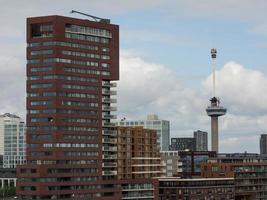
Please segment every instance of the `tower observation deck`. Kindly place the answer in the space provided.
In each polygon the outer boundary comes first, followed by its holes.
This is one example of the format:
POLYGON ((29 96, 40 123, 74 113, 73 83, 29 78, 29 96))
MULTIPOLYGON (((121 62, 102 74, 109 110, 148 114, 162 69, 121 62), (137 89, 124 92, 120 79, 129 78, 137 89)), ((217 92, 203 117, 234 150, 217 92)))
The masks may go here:
POLYGON ((218 153, 219 148, 218 141, 218 117, 225 115, 227 111, 228 110, 220 105, 220 101, 218 97, 215 97, 215 69, 216 65, 215 63, 217 54, 217 50, 215 49, 211 49, 211 53, 213 72, 213 96, 210 100, 210 106, 208 106, 206 110, 207 114, 207 115, 211 117, 211 145, 212 151, 216 151, 218 153))

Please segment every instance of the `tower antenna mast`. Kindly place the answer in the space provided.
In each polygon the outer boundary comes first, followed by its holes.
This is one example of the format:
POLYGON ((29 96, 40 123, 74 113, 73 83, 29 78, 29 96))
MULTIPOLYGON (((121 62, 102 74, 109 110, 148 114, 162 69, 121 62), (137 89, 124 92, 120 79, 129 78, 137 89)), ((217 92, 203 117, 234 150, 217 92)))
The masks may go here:
POLYGON ((217 50, 214 48, 212 49, 211 50, 212 65, 213 75, 213 97, 216 97, 215 88, 216 90, 216 64, 217 50))

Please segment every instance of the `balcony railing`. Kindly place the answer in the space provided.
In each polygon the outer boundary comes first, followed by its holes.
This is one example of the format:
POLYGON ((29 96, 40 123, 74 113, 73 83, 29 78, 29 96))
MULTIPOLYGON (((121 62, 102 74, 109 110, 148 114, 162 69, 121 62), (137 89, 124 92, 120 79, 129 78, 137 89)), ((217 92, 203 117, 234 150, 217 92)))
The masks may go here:
POLYGON ((102 150, 105 151, 110 151, 114 152, 117 151, 117 147, 102 147, 102 150))
POLYGON ((106 131, 108 130, 103 130, 102 133, 102 135, 115 136, 117 136, 117 131, 113 130, 110 130, 106 131))
POLYGON ((102 114, 102 118, 105 119, 115 119, 118 117, 116 115, 104 114, 102 114))
POLYGON ((102 103, 117 103, 117 99, 103 98, 102 99, 102 103))
POLYGON ((105 106, 104 106, 101 108, 105 111, 117 111, 117 107, 105 106))
POLYGON ((102 167, 117 167, 117 163, 116 162, 114 163, 102 163, 102 167))
POLYGON ((114 127, 116 124, 115 123, 107 122, 102 122, 102 126, 105 127, 114 127))
POLYGON ((102 82, 102 86, 107 87, 116 87, 117 85, 118 84, 114 82, 110 83, 106 82, 102 82))
POLYGON ((117 155, 102 155, 102 158, 105 159, 111 159, 112 160, 113 159, 117 159, 117 155))
POLYGON ((117 91, 109 90, 102 90, 102 94, 107 95, 117 95, 117 91))
POLYGON ((103 138, 102 141, 104 143, 109 143, 116 144, 117 143, 117 139, 113 138, 103 138))
POLYGON ((102 171, 102 175, 117 175, 117 171, 112 171, 108 170, 106 171, 102 171))

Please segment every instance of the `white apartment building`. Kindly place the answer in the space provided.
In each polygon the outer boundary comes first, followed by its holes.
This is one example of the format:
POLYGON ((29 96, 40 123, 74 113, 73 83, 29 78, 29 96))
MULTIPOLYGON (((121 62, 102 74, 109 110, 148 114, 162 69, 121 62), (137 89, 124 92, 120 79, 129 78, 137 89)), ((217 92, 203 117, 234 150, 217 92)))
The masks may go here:
POLYGON ((149 115, 148 115, 146 120, 127 120, 123 119, 116 124, 119 126, 141 126, 148 129, 152 129, 157 131, 158 139, 158 143, 161 151, 167 151, 169 150, 170 132, 170 122, 166 120, 163 120, 159 119, 157 115, 153 114, 149 115))
POLYGON ((21 164, 25 162, 25 153, 26 149, 25 144, 25 132, 26 128, 25 124, 20 117, 17 116, 12 114, 6 113, 7 114, 0 115, 0 155, 3 155, 3 167, 6 168, 15 168, 17 164, 21 164))

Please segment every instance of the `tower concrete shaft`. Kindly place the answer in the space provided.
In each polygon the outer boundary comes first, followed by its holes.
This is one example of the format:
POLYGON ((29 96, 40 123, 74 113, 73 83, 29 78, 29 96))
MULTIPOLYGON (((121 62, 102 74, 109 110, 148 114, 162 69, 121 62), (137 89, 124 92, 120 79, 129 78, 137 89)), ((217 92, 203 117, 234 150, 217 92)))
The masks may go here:
POLYGON ((216 151, 218 153, 219 148, 218 141, 218 118, 217 116, 213 116, 212 118, 211 116, 211 147, 212 151, 216 151))

